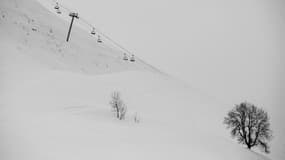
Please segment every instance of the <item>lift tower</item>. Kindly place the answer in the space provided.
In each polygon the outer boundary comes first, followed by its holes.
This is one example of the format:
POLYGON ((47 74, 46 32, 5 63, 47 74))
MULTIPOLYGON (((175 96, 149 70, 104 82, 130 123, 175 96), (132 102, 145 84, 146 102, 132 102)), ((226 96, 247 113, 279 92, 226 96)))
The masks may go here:
POLYGON ((70 35, 73 23, 74 19, 75 18, 79 19, 78 14, 79 13, 72 12, 68 15, 72 17, 69 29, 66 41, 68 42, 69 40, 70 35))

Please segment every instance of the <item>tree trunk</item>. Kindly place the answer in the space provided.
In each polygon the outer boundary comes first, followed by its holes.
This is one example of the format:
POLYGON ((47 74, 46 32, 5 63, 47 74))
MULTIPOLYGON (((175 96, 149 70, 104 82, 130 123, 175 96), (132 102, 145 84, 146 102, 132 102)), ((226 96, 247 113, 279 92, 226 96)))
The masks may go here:
POLYGON ((252 145, 251 147, 251 144, 247 144, 247 148, 250 149, 251 149, 252 145))
POLYGON ((119 120, 120 115, 119 114, 119 109, 117 103, 116 106, 117 117, 119 120))

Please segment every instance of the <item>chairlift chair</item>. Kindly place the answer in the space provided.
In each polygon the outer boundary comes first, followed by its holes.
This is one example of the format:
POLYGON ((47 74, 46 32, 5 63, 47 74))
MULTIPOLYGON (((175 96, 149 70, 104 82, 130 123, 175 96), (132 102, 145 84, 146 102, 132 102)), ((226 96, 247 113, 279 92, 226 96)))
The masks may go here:
POLYGON ((124 53, 123 60, 126 60, 127 62, 128 58, 128 57, 126 53, 124 53))
POLYGON ((56 2, 56 4, 54 8, 55 9, 57 14, 61 14, 60 8, 58 2, 56 2))
POLYGON ((102 43, 102 41, 100 37, 100 35, 98 35, 97 43, 98 41, 98 43, 102 43))
POLYGON ((91 33, 93 35, 95 35, 96 34, 95 29, 93 26, 91 33))
POLYGON ((56 3, 56 6, 53 8, 57 10, 59 9, 59 5, 57 1, 56 3))
POLYGON ((59 8, 57 9, 56 10, 57 14, 61 14, 62 13, 59 8))
POLYGON ((133 54, 130 58, 130 60, 131 62, 135 62, 135 58, 133 54))

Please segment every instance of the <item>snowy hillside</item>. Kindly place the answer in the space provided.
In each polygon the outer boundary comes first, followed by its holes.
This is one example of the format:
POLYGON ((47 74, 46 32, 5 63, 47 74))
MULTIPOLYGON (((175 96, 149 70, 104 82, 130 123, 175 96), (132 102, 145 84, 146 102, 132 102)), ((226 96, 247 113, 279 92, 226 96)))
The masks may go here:
POLYGON ((200 91, 160 72, 156 69, 140 60, 132 62, 122 60, 123 53, 106 43, 97 43, 92 35, 76 26, 74 26, 70 43, 65 42, 66 34, 69 23, 61 19, 34 0, 0 0, 0 7, 0 110, 0 140, 0 159, 7 160, 76 160, 80 159, 89 160, 99 159, 150 160, 196 159, 203 160, 265 160, 269 158, 258 153, 248 150, 229 138, 229 134, 222 125, 223 118, 228 109, 200 91), (122 121, 116 120, 110 111, 110 95, 112 91, 119 91, 128 108, 126 120, 122 121), (139 115, 140 123, 134 123, 134 115, 139 115))
POLYGON ((37 2, 17 1, 11 1, 1 0, 1 38, 4 42, 9 40, 8 44, 14 44, 13 48, 18 52, 23 52, 27 53, 27 56, 31 57, 42 64, 50 68, 54 68, 89 73, 104 73, 128 70, 133 70, 142 69, 148 66, 139 61, 136 63, 128 63, 122 60, 123 52, 118 51, 107 46, 103 43, 97 43, 97 39, 86 31, 81 30, 77 27, 73 27, 71 35, 71 41, 68 43, 65 42, 66 36, 70 22, 62 20, 56 17, 56 15, 51 13, 37 2))

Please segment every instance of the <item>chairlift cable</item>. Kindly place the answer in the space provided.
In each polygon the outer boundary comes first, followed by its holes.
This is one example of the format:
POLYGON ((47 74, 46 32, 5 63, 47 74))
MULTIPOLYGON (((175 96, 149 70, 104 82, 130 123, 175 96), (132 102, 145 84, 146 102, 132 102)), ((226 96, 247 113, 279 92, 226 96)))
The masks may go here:
MULTIPOLYGON (((90 23, 84 18, 80 16, 79 20, 85 24, 86 25, 92 28, 95 28, 96 29, 96 33, 97 32, 101 35, 106 39, 113 43, 116 47, 120 48, 121 50, 129 54, 130 55, 132 55, 132 52, 131 52, 118 43, 114 40, 108 36, 96 27, 90 23)), ((56 3, 62 8, 68 11, 69 13, 73 11, 72 10, 58 2, 57 0, 51 0, 55 3, 56 3)))
MULTIPOLYGON (((96 29, 96 31, 105 38, 109 40, 111 42, 117 47, 126 52, 129 54, 131 54, 131 52, 125 48, 115 41, 108 36, 100 30, 97 28, 96 29)), ((81 19, 80 20, 90 26, 90 27, 94 27, 95 29, 95 27, 86 20, 85 19, 81 17, 81 19)))

